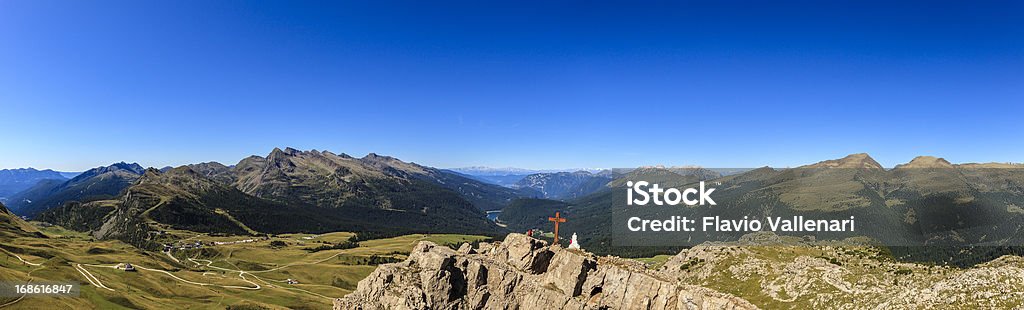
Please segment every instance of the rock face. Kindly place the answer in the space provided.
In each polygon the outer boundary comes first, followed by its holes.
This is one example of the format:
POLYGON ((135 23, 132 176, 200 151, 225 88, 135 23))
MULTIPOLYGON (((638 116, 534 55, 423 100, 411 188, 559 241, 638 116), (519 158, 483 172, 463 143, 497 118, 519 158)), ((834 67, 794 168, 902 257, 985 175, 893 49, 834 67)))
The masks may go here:
POLYGON ((381 265, 365 279, 359 282, 357 290, 345 297, 335 300, 333 309, 686 309, 756 309, 753 305, 739 298, 705 288, 681 284, 634 261, 608 257, 597 257, 585 252, 564 249, 521 234, 509 234, 503 242, 482 245, 472 250, 465 245, 457 251, 427 241, 418 244, 405 262, 381 265))

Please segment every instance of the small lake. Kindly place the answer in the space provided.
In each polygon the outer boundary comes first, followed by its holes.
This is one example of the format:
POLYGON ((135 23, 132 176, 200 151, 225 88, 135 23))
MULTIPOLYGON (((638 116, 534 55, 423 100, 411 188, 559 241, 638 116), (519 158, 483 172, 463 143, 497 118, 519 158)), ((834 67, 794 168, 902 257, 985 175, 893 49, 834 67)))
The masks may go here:
POLYGON ((496 221, 498 217, 502 212, 501 210, 495 210, 493 211, 486 211, 487 215, 487 218, 492 221, 496 221))

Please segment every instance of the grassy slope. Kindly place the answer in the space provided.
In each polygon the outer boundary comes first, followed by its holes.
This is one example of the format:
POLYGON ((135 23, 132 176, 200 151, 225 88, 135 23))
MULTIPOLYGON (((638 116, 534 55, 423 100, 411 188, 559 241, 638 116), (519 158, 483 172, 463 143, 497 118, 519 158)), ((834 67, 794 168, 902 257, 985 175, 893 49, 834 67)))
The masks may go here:
MULTIPOLYGON (((394 238, 364 241, 358 248, 310 253, 302 249, 318 246, 324 242, 335 243, 349 239, 351 233, 329 233, 305 240, 306 234, 287 234, 256 242, 207 247, 202 250, 180 251, 174 255, 178 262, 161 252, 145 252, 119 241, 96 241, 85 235, 54 226, 40 229, 52 238, 22 238, 2 240, 4 251, 0 251, 0 278, 41 281, 75 281, 82 284, 81 297, 41 297, 25 298, 16 303, 17 308, 76 309, 163 308, 224 309, 227 305, 255 304, 270 308, 321 309, 329 306, 333 297, 341 297, 353 290, 357 282, 375 269, 374 265, 360 264, 360 259, 374 254, 402 259, 418 241, 429 240, 443 245, 479 240, 485 237, 461 235, 408 235, 394 238), (262 286, 258 291, 218 287, 216 285, 254 286, 238 277, 238 272, 225 271, 188 262, 188 256, 211 260, 211 265, 234 270, 247 270, 246 278, 262 286), (72 262, 84 264, 86 269, 114 292, 94 286, 76 270, 72 262), (141 269, 134 273, 108 267, 125 261, 136 266, 169 271, 180 280, 163 273, 141 269), (272 249, 268 244, 275 240, 284 241, 288 246, 272 249), (300 284, 290 285, 282 282, 289 278, 299 280, 300 284), (205 286, 182 282, 180 279, 214 285, 205 286), (42 263, 39 267, 23 263, 14 254, 31 263, 42 263)), ((193 241, 233 241, 251 238, 247 236, 212 236, 177 230, 169 232, 165 238, 193 241)), ((0 298, 0 305, 16 298, 0 298)))

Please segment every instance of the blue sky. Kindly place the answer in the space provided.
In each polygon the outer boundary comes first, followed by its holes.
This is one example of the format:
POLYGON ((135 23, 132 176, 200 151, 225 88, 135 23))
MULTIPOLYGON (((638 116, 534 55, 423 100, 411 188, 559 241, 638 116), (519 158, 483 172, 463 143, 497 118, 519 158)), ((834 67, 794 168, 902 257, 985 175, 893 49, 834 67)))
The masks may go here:
POLYGON ((301 1, 61 1, 13 0, 0 2, 0 168, 29 167, 79 170, 123 160, 156 167, 214 160, 231 164, 248 155, 265 155, 274 147, 329 150, 361 156, 371 151, 437 167, 486 166, 545 168, 696 164, 711 167, 793 166, 865 151, 888 167, 921 155, 936 155, 957 162, 1024 162, 1024 22, 1022 2, 925 2, 819 1, 585 2, 519 1, 401 2, 379 1, 323 2, 301 1))

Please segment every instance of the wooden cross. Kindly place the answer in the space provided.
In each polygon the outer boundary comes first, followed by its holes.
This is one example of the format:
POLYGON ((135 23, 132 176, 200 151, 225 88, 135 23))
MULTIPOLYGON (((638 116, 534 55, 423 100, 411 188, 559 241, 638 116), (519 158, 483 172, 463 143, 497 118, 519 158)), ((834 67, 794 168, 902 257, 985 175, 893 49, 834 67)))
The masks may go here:
POLYGON ((559 223, 561 223, 566 222, 566 218, 564 218, 560 217, 560 212, 556 212, 556 213, 555 217, 549 217, 548 220, 552 222, 554 222, 554 244, 558 244, 558 239, 559 223))

